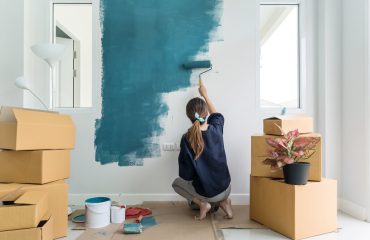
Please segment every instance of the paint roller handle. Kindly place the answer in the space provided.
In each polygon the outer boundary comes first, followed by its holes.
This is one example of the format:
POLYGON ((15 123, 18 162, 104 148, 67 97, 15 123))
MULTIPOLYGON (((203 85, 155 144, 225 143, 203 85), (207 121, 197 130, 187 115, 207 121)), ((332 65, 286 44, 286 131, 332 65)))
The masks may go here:
POLYGON ((202 80, 199 80, 199 89, 198 89, 201 96, 205 98, 207 95, 207 90, 205 86, 206 85, 204 85, 202 80))
POLYGON ((200 94, 205 100, 208 106, 208 111, 209 109, 210 114, 214 113, 218 112, 217 111, 213 103, 209 97, 208 98, 207 90, 205 86, 201 80, 200 81, 199 92, 200 94))

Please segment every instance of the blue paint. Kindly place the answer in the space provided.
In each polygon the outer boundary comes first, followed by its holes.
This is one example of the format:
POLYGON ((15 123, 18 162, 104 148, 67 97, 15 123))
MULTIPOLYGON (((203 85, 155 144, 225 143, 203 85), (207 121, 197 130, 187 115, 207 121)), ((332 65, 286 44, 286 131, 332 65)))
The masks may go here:
POLYGON ((72 221, 72 222, 77 223, 85 223, 86 221, 86 215, 84 214, 80 214, 82 215, 79 215, 73 218, 72 221))
POLYGON ((95 198, 90 198, 86 200, 85 199, 85 203, 93 204, 106 202, 110 201, 110 198, 104 197, 93 197, 95 198))
POLYGON ((141 223, 143 227, 143 229, 146 229, 151 227, 157 225, 157 223, 154 216, 146 216, 148 217, 143 217, 141 221, 141 223))
POLYGON ((199 51, 208 52, 209 35, 219 24, 219 17, 217 13, 222 0, 123 0, 101 0, 102 24, 103 73, 102 86, 102 118, 96 120, 95 144, 96 150, 96 160, 102 164, 117 162, 120 166, 137 165, 143 165, 143 158, 160 156, 160 144, 152 141, 151 137, 159 136, 163 131, 159 123, 159 118, 168 113, 168 108, 161 98, 161 93, 176 91, 190 86, 190 77, 191 71, 184 70, 181 65, 186 62, 193 60, 199 51))

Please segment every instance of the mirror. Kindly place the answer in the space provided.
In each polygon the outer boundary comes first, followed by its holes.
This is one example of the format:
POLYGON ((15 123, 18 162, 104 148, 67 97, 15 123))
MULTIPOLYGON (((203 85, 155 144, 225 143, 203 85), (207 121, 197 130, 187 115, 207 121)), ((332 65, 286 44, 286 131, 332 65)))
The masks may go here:
POLYGON ((54 108, 69 108, 92 107, 92 4, 62 3, 53 3, 54 42, 62 44, 66 46, 66 51, 59 63, 55 73, 53 95, 54 108))

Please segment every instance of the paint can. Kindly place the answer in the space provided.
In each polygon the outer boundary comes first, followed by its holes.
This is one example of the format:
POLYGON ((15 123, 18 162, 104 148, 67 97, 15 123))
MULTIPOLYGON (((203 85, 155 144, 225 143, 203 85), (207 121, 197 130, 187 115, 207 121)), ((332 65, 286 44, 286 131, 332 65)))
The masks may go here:
POLYGON ((111 206, 111 223, 119 223, 119 224, 124 222, 125 220, 125 209, 124 207, 116 206, 111 206))
POLYGON ((110 224, 110 211, 111 201, 109 198, 105 197, 93 197, 95 198, 90 198, 85 201, 86 219, 86 227, 89 228, 101 228, 106 226, 110 224))

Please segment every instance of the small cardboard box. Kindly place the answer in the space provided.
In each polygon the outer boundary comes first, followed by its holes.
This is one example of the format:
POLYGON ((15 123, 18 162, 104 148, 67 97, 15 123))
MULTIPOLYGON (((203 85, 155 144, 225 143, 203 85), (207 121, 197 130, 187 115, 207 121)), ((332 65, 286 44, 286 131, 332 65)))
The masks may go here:
POLYGON ((53 217, 51 216, 47 216, 49 217, 44 217, 40 222, 36 228, 18 229, 19 230, 4 231, 0 232, 0 239, 7 240, 53 240, 53 217))
POLYGON ((69 178, 70 173, 70 150, 46 150, 24 151, 20 151, 0 150, 0 182, 5 183, 26 183, 41 184, 69 178))
POLYGON ((309 182, 305 185, 292 185, 286 184, 280 180, 276 180, 268 178, 258 177, 251 176, 250 195, 251 193, 250 206, 250 218, 292 239, 301 239, 326 233, 332 232, 337 230, 337 182, 334 180, 324 179, 320 182, 309 182))
POLYGON ((0 231, 4 231, 17 229, 28 228, 35 228, 38 224, 42 218, 48 211, 48 202, 47 193, 43 192, 33 191, 28 191, 23 194, 13 201, 13 199, 9 200, 5 194, 0 200, 5 204, 0 206, 0 231))
MULTIPOLYGON (((267 177, 276 178, 283 178, 283 173, 281 169, 276 170, 272 171, 269 165, 264 165, 263 162, 266 158, 268 149, 272 149, 266 142, 266 138, 277 138, 282 136, 280 136, 256 134, 251 136, 251 176, 267 177)), ((321 181, 322 175, 322 150, 321 135, 317 133, 312 133, 308 134, 301 134, 300 137, 320 137, 320 142, 316 146, 315 151, 309 159, 303 161, 310 163, 310 167, 308 180, 313 181, 321 181)))
POLYGON ((21 195, 27 191, 37 191, 44 192, 48 194, 48 199, 49 211, 53 218, 53 238, 59 238, 67 236, 68 230, 68 185, 63 181, 58 181, 42 185, 28 184, 16 184, 14 183, 0 184, 0 199, 6 196, 7 199, 17 199, 21 195))
POLYGON ((20 108, 2 107, 0 111, 0 149, 21 150, 68 149, 73 149, 75 144, 75 128, 70 116, 53 112, 40 111, 28 109, 20 108))
POLYGON ((287 133, 290 131, 298 129, 299 133, 312 133, 313 131, 313 120, 311 117, 303 115, 280 115, 282 116, 277 116, 269 118, 264 119, 263 122, 263 129, 265 134, 276 135, 284 135, 282 134, 287 133))

